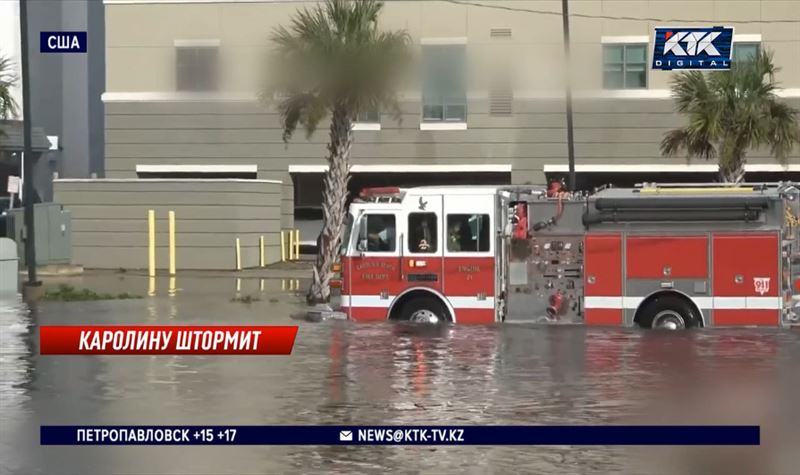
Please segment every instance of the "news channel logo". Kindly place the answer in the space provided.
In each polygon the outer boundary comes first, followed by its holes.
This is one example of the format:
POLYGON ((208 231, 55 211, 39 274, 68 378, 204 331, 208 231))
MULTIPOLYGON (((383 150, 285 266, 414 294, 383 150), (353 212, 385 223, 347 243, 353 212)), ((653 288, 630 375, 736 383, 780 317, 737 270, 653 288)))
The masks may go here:
POLYGON ((704 28, 690 27, 667 27, 655 29, 655 34, 652 69, 657 70, 729 70, 731 64, 732 44, 734 28, 717 26, 704 28))

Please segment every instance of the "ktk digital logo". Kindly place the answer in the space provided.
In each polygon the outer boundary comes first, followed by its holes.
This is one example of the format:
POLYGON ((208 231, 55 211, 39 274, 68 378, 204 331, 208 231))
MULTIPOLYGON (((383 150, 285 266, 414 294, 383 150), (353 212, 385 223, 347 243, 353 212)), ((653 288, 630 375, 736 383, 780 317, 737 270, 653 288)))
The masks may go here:
POLYGON ((685 28, 681 27, 669 28, 656 28, 655 37, 652 68, 660 70, 694 69, 715 70, 725 70, 730 69, 733 33, 733 27, 719 27, 708 28, 685 28))

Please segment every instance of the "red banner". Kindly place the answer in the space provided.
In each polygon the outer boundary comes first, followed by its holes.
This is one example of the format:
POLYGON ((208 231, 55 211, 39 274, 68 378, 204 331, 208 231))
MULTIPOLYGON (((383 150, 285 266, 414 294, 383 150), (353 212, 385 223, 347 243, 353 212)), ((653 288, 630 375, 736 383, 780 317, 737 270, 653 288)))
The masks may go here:
POLYGON ((111 326, 41 326, 40 331, 40 354, 45 355, 202 355, 210 354, 231 355, 286 355, 291 354, 298 326, 111 326))

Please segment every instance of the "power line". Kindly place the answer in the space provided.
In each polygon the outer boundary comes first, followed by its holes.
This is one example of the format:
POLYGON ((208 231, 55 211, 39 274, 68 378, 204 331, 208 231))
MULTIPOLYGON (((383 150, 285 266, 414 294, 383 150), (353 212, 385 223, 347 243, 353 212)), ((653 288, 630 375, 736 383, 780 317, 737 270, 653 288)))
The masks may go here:
MULTIPOLYGON (((660 23, 690 23, 729 24, 735 23, 742 24, 769 24, 796 23, 800 24, 800 20, 781 19, 777 20, 724 20, 665 18, 641 17, 598 15, 574 13, 570 13, 569 17, 595 19, 635 21, 644 21, 660 23)), ((471 6, 516 12, 531 13, 545 15, 560 16, 563 14, 559 11, 553 11, 530 9, 505 5, 489 4, 477 2, 461 0, 440 0, 444 2, 465 6, 471 6)))

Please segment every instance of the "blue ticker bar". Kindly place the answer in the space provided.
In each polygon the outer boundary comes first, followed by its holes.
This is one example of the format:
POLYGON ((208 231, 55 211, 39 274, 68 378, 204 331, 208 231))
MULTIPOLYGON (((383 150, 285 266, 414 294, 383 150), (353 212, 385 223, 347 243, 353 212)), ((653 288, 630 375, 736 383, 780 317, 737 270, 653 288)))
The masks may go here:
POLYGON ((629 426, 619 425, 597 426, 330 426, 96 426, 60 426, 47 425, 40 428, 40 445, 588 445, 619 445, 642 446, 665 445, 730 445, 751 446, 760 444, 760 427, 729 425, 699 426, 629 426))

